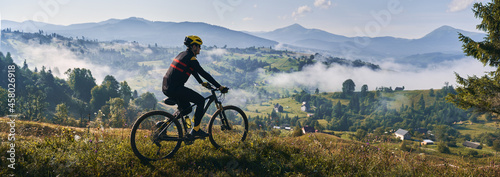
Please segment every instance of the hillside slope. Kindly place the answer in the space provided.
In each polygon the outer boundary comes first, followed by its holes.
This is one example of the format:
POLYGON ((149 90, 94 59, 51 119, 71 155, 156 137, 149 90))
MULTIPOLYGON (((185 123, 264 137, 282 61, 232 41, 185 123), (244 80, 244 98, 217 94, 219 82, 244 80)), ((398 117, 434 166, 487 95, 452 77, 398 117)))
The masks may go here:
MULTIPOLYGON (((140 162, 131 151, 129 143, 129 129, 92 129, 89 135, 82 129, 32 122, 16 121, 16 138, 15 142, 16 169, 4 168, 0 170, 1 175, 15 174, 17 176, 34 176, 42 174, 46 176, 184 176, 314 176, 439 176, 500 176, 500 168, 483 164, 417 154, 386 148, 381 144, 372 144, 340 139, 334 136, 320 133, 304 135, 300 137, 279 136, 272 132, 252 131, 246 142, 223 150, 215 150, 207 140, 195 142, 192 146, 183 146, 173 158, 150 163, 140 162), (35 134, 31 133, 41 129, 50 131, 53 133, 35 134)), ((0 132, 2 139, 1 151, 6 152, 8 142, 5 138, 9 128, 7 123, 8 119, 0 117, 0 132)), ((5 158, 1 158, 0 164, 5 165, 11 163, 5 158)))

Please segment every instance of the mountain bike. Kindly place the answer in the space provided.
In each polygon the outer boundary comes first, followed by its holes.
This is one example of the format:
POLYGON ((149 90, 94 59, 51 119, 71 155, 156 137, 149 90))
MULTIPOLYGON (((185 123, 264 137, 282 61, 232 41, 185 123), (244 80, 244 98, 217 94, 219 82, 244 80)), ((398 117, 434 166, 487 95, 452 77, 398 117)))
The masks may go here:
MULTIPOLYGON (((139 159, 147 161, 154 161, 167 158, 171 158, 181 146, 183 141, 187 146, 191 144, 200 137, 193 137, 187 132, 191 127, 191 123, 188 115, 196 104, 192 104, 191 106, 180 111, 176 111, 173 115, 167 112, 158 110, 145 113, 137 119, 132 128, 130 140, 132 149, 134 153, 139 159)), ((217 109, 211 117, 207 126, 210 142, 216 148, 226 148, 231 145, 245 140, 248 132, 248 122, 246 114, 239 108, 235 106, 223 106, 220 100, 224 95, 223 93, 228 91, 222 91, 217 88, 213 88, 210 84, 205 87, 211 91, 211 95, 204 99, 209 101, 204 108, 204 115, 208 110, 209 106, 214 103, 217 109), (221 95, 217 96, 215 91, 221 91, 221 95)), ((169 98, 164 100, 164 104, 173 105, 177 104, 175 100, 169 98)))

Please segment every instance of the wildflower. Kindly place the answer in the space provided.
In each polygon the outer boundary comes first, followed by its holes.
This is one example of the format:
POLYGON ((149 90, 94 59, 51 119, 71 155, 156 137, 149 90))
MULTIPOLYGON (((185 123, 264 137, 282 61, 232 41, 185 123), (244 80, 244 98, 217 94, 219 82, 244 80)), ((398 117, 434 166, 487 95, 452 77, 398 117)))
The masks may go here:
POLYGON ((367 145, 369 145, 369 142, 367 142, 367 145))
POLYGON ((92 143, 92 140, 90 138, 89 142, 92 143))

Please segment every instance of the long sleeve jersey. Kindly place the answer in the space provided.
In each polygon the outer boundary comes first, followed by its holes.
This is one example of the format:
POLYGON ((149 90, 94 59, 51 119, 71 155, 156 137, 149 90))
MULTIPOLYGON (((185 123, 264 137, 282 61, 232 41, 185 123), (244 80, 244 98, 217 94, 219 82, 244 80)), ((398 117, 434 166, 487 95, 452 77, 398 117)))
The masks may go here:
POLYGON ((221 86, 212 76, 203 69, 197 60, 193 52, 187 50, 182 52, 177 56, 173 60, 163 79, 163 85, 162 89, 165 91, 175 90, 177 88, 183 86, 187 81, 192 74, 198 82, 202 84, 202 81, 199 75, 200 75, 215 86, 217 88, 221 86))

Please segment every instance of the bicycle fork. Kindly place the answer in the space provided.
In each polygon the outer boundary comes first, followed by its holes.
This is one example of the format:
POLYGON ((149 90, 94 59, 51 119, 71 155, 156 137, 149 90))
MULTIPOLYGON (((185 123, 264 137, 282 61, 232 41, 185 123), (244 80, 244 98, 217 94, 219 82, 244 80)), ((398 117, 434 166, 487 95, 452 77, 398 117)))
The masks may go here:
POLYGON ((232 130, 232 129, 227 119, 227 116, 226 116, 223 108, 221 104, 222 103, 216 103, 216 106, 220 112, 221 112, 219 116, 220 116, 219 118, 221 121, 221 130, 232 130))

